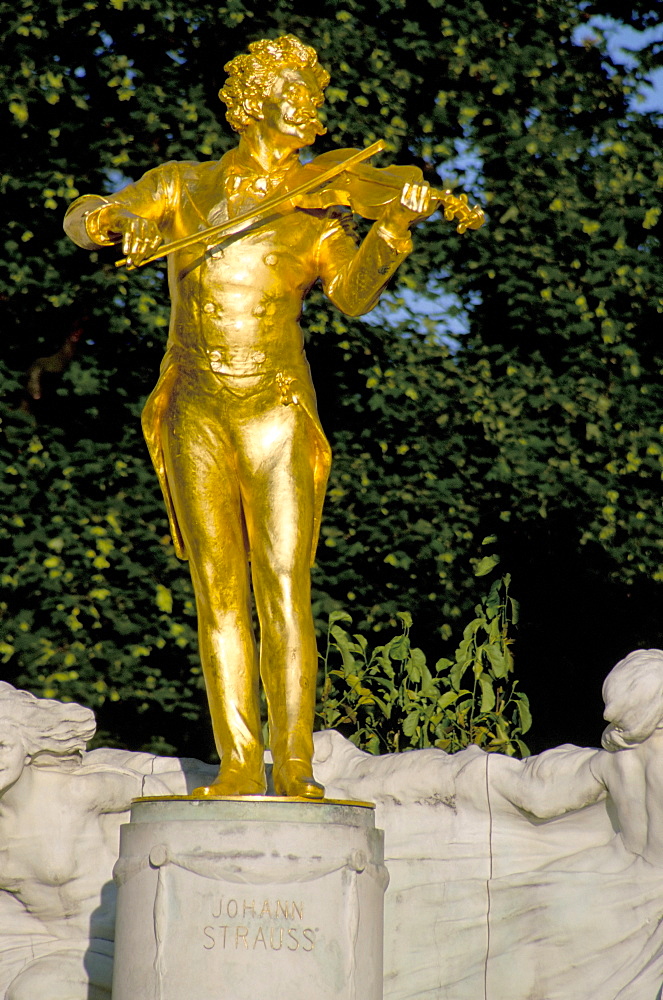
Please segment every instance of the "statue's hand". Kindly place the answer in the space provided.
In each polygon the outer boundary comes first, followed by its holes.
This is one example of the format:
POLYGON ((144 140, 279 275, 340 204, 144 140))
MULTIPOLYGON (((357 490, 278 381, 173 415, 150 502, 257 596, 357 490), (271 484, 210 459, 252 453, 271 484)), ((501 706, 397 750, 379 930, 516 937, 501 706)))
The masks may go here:
POLYGON ((164 240, 156 224, 151 220, 137 216, 126 210, 114 208, 111 216, 107 223, 112 231, 122 233, 122 248, 129 267, 137 267, 147 257, 158 248, 164 240))
POLYGON ((428 183, 424 182, 419 184, 405 183, 400 194, 400 198, 396 198, 386 206, 379 223, 395 235, 406 235, 411 227, 431 215, 437 209, 437 200, 432 196, 430 187, 428 183))

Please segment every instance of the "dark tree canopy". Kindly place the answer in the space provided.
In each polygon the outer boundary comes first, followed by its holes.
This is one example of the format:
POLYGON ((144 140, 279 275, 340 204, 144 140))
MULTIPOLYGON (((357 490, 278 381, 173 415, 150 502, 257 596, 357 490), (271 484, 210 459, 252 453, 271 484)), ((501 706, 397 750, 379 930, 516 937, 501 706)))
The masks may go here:
MULTIPOLYGON (((660 117, 637 112, 636 91, 658 58, 656 45, 643 49, 633 70, 612 63, 597 29, 577 36, 593 13, 621 15, 622 7, 546 0, 427 0, 320 0, 314 18, 300 0, 231 0, 224 6, 193 0, 20 0, 0 3, 3 47, 2 249, 0 261, 5 406, 2 412, 0 653, 6 678, 40 693, 81 700, 95 708, 108 739, 204 754, 197 721, 203 704, 195 644, 194 604, 186 567, 175 560, 157 487, 140 434, 138 414, 158 370, 169 316, 163 273, 157 265, 130 274, 114 269, 112 251, 87 254, 70 244, 61 231, 65 208, 79 193, 108 191, 163 160, 218 157, 236 142, 217 98, 225 63, 254 39, 288 31, 314 46, 332 75, 326 106, 328 132, 315 149, 364 145, 383 136, 391 148, 381 162, 417 163, 431 182, 462 186, 485 207, 489 225, 462 238, 440 217, 416 230, 416 250, 403 267, 379 322, 346 319, 313 292, 304 316, 321 417, 336 453, 314 583, 317 615, 343 607, 359 629, 381 630, 403 609, 412 612, 417 643, 434 651, 456 643, 489 575, 508 569, 523 610, 515 661, 522 687, 534 696, 535 737, 541 742, 597 740, 600 722, 600 680, 615 660, 637 645, 662 645, 662 293, 660 117), (449 319, 458 311, 470 330, 449 347, 449 319)), ((649 3, 635 2, 630 23, 642 30, 655 22, 649 3)))

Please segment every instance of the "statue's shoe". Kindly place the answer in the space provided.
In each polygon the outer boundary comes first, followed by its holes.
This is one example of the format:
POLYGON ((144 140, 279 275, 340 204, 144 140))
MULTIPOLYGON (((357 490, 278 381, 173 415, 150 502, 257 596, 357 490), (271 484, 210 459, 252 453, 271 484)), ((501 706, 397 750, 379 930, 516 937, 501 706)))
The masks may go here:
POLYGON ((273 777, 275 794, 283 796, 297 798, 320 799, 324 798, 324 787, 313 779, 311 763, 300 759, 289 759, 279 766, 274 768, 273 777))
POLYGON ((255 770, 236 766, 225 769, 221 767, 218 777, 208 786, 199 786, 190 793, 192 797, 201 799, 256 795, 264 795, 266 791, 266 782, 264 768, 256 774, 255 770))

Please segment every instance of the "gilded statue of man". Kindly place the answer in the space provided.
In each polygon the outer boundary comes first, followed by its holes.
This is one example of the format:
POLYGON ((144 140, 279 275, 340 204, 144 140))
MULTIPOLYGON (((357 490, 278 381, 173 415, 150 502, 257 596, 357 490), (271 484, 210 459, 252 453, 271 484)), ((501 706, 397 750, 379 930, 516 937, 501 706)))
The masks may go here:
MULTIPOLYGON (((325 793, 312 774, 312 735, 316 689, 317 655, 310 601, 310 565, 315 553, 331 453, 319 421, 299 320, 306 292, 318 281, 335 306, 349 315, 358 316, 372 309, 392 274, 411 250, 409 227, 435 210, 426 185, 412 184, 389 205, 358 246, 348 210, 284 207, 249 229, 218 244, 190 246, 169 256, 168 272, 172 309, 167 347, 159 380, 143 412, 144 432, 163 491, 177 554, 189 561, 197 603, 200 651, 216 743, 221 762, 217 780, 192 794, 202 797, 263 794, 266 789, 259 705, 259 678, 266 693, 275 792, 280 795, 318 799, 325 793), (259 653, 252 625, 251 588, 260 626, 259 653)), ((223 222, 259 205, 269 195, 294 189, 303 169, 297 153, 325 131, 317 115, 329 79, 314 50, 291 35, 256 42, 225 66, 229 78, 220 92, 230 124, 240 135, 239 145, 217 161, 163 163, 110 198, 88 195, 77 200, 66 214, 65 229, 74 242, 87 249, 121 243, 130 264, 137 265, 161 245, 223 222)))

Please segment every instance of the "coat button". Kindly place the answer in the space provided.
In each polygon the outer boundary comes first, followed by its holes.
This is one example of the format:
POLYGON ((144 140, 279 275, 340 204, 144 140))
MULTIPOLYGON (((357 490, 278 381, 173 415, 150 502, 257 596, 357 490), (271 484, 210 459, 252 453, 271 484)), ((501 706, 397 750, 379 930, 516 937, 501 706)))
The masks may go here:
POLYGON ((203 311, 209 314, 214 313, 216 309, 215 303, 211 301, 206 301, 203 306, 203 311))
POLYGON ((264 315, 266 311, 265 307, 261 303, 253 309, 253 315, 256 317, 260 317, 264 315))
POLYGON ((255 363, 262 363, 266 360, 266 356, 263 352, 257 351, 252 353, 251 358, 255 363))
POLYGON ((269 266, 274 266, 277 262, 277 255, 273 253, 268 253, 264 258, 264 262, 269 266))

